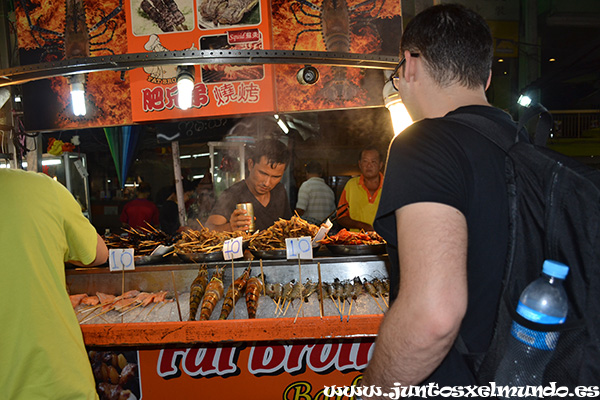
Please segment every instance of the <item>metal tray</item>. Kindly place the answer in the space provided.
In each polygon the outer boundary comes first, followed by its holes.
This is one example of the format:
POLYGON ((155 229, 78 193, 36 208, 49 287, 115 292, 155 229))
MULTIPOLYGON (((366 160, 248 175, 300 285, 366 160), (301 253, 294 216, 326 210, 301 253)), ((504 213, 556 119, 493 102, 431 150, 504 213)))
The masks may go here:
POLYGON ((338 255, 371 255, 382 254, 386 252, 386 244, 382 243, 383 244, 369 245, 346 245, 326 244, 326 246, 333 254, 338 255))
POLYGON ((224 260, 224 257, 222 251, 215 251, 217 252, 201 253, 176 253, 181 260, 185 262, 198 263, 216 261, 220 261, 224 260))
POLYGON ((264 250, 256 250, 250 249, 250 251, 256 258, 261 259, 286 259, 287 255, 286 249, 264 250))
POLYGON ((143 255, 141 256, 135 256, 134 259, 135 265, 149 265, 160 264, 165 262, 165 258, 161 255, 143 255))

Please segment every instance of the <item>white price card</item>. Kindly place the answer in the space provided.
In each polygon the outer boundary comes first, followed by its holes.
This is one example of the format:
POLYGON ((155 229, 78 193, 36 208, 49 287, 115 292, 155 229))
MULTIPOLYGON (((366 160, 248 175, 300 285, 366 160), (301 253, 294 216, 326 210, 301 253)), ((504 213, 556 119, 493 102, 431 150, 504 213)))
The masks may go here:
POLYGON ((109 271, 135 270, 134 257, 134 249, 131 248, 127 249, 109 249, 109 271))
POLYGON ((315 247, 319 246, 319 241, 323 239, 327 234, 331 228, 332 228, 333 224, 328 218, 325 223, 321 224, 320 228, 319 229, 312 242, 313 247, 315 247))
POLYGON ((286 251, 287 259, 312 259, 313 257, 311 238, 309 235, 304 237, 296 238, 286 238, 286 251))
POLYGON ((230 260, 243 257, 243 249, 242 236, 231 239, 225 241, 223 247, 223 253, 225 260, 230 260))

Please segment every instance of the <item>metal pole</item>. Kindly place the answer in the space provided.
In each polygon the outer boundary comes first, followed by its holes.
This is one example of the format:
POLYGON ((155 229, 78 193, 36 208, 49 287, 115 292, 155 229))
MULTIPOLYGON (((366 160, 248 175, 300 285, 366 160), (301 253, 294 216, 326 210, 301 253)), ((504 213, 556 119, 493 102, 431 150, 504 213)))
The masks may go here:
POLYGON ((184 194, 182 182, 181 168, 180 163, 180 156, 179 145, 178 141, 172 141, 172 152, 174 172, 176 193, 178 209, 179 213, 179 218, 180 226, 185 226, 186 222, 186 214, 185 209, 184 194))

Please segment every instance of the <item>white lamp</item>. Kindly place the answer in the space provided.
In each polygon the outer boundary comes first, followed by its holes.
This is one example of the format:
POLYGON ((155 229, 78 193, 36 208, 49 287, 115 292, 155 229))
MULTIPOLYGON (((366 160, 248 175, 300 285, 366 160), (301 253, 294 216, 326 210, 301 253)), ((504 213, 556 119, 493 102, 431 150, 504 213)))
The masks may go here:
POLYGON ((383 95, 385 107, 389 110, 393 125, 394 135, 396 136, 413 123, 412 119, 403 103, 399 93, 394 87, 392 83, 389 79, 392 71, 384 71, 384 77, 386 78, 386 82, 383 88, 383 95))
POLYGON ((178 102, 180 109, 185 110, 190 108, 192 104, 192 94, 194 86, 195 74, 195 69, 193 65, 187 66, 177 66, 177 78, 178 98, 178 102))
POLYGON ((85 80, 85 74, 78 74, 70 77, 69 81, 71 89, 71 97, 73 112, 75 116, 82 116, 86 115, 85 92, 84 86, 85 80))

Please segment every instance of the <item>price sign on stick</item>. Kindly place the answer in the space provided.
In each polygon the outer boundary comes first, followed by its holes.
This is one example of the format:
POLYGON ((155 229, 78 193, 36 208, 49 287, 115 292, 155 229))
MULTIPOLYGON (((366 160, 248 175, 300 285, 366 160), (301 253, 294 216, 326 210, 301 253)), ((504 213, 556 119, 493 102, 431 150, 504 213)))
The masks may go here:
POLYGON ((286 238, 286 254, 288 259, 312 259, 313 257, 312 246, 311 241, 311 237, 305 236, 306 237, 294 238, 286 238))
POLYGON ((242 236, 225 241, 223 247, 223 254, 225 260, 230 260, 243 257, 243 253, 242 236))
POLYGON ((109 269, 111 272, 114 271, 135 270, 134 257, 134 249, 109 249, 109 269))

